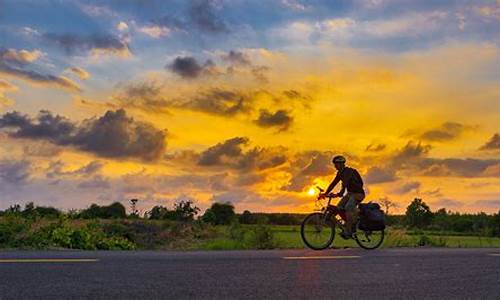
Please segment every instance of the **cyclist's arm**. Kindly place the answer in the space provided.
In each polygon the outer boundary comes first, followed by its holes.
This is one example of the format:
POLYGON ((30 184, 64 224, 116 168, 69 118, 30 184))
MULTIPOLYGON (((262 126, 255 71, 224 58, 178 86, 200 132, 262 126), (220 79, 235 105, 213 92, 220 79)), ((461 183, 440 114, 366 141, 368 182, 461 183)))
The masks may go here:
POLYGON ((327 195, 330 193, 339 182, 341 178, 340 177, 340 172, 338 172, 336 176, 330 184, 326 190, 324 194, 327 195))
POLYGON ((345 192, 346 189, 344 185, 342 185, 342 187, 338 194, 339 196, 343 196, 345 192))

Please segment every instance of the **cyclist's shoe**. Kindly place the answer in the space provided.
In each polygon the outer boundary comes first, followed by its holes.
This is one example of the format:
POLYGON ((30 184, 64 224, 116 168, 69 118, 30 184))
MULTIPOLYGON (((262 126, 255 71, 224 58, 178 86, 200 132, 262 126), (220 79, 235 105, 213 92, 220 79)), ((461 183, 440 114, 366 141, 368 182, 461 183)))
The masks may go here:
POLYGON ((347 232, 344 230, 342 230, 342 232, 340 234, 341 237, 346 240, 352 238, 352 233, 348 232, 347 232))

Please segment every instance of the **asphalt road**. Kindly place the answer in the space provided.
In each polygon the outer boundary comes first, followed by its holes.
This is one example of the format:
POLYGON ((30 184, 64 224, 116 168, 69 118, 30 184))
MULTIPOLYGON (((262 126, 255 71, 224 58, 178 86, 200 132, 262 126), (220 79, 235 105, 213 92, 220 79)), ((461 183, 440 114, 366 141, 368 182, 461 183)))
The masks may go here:
POLYGON ((40 251, 32 252, 14 251, 0 252, 0 299, 41 298, 66 299, 86 298, 99 299, 150 298, 179 299, 183 298, 234 299, 304 299, 387 298, 425 299, 429 298, 466 299, 500 299, 500 249, 386 249, 371 251, 356 249, 328 250, 319 252, 306 250, 188 252, 156 252, 144 251, 126 252, 40 251))

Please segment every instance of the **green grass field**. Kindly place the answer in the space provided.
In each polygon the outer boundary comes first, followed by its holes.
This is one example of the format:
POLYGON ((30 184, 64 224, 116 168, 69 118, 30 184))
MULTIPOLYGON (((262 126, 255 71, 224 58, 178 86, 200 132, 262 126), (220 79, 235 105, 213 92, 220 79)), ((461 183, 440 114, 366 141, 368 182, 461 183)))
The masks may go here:
MULTIPOLYGON (((429 234, 425 232, 422 234, 407 234, 405 229, 387 228, 386 234, 382 248, 399 247, 441 247, 466 248, 500 247, 500 238, 456 235, 436 235, 436 233, 429 234)), ((300 231, 300 226, 276 225, 269 226, 273 234, 274 248, 282 249, 301 248, 306 248, 301 238, 300 231)), ((223 233, 228 230, 228 226, 221 226, 218 230, 220 234, 218 238, 199 244, 194 248, 210 250, 250 249, 240 240, 231 239, 228 234, 223 233)), ((333 247, 338 248, 355 247, 359 247, 354 240, 344 240, 337 234, 333 243, 333 247)), ((242 226, 248 230, 251 226, 242 226)))

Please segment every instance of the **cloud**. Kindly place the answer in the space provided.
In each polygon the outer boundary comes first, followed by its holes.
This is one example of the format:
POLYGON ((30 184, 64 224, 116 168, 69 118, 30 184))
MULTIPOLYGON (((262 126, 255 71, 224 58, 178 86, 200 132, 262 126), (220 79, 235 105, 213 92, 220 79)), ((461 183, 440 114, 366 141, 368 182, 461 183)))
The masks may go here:
POLYGON ((238 65, 245 66, 251 65, 251 63, 250 59, 247 55, 242 52, 233 50, 231 50, 226 54, 221 55, 222 60, 230 63, 234 65, 238 65))
POLYGON ((90 179, 85 180, 80 182, 77 187, 81 189, 110 189, 111 187, 110 181, 106 178, 100 175, 97 175, 90 179))
POLYGON ((491 208, 495 209, 499 209, 500 205, 500 200, 494 199, 490 199, 492 200, 478 200, 473 203, 473 204, 477 206, 491 208))
POLYGON ((252 95, 247 94, 235 91, 217 88, 213 88, 206 91, 202 91, 193 97, 189 97, 186 99, 175 101, 172 103, 174 107, 184 108, 222 116, 232 116, 238 113, 249 111, 251 109, 250 105, 253 100, 252 95))
POLYGON ((426 131, 420 135, 421 140, 434 141, 447 141, 455 139, 459 137, 465 130, 470 129, 470 127, 456 122, 445 122, 440 126, 436 128, 426 131))
POLYGON ((0 60, 4 62, 19 65, 25 65, 33 62, 39 59, 43 54, 41 51, 36 49, 31 51, 22 49, 21 50, 9 49, 0 49, 0 60))
POLYGON ((90 74, 85 70, 82 68, 76 67, 72 67, 66 70, 69 71, 78 76, 80 79, 85 80, 89 79, 90 78, 90 74))
POLYGON ((211 60, 207 60, 202 66, 194 57, 185 56, 187 57, 178 57, 174 59, 174 61, 166 66, 165 67, 174 73, 184 78, 191 79, 196 78, 203 74, 211 74, 211 71, 214 66, 214 64, 211 60))
POLYGON ((405 183, 402 185, 393 189, 392 192, 396 194, 405 194, 413 190, 416 190, 420 188, 421 184, 422 183, 418 182, 414 181, 415 182, 409 182, 405 183))
POLYGON ((451 208, 449 207, 455 208, 463 206, 463 203, 459 201, 452 199, 447 198, 443 198, 436 201, 430 202, 430 205, 436 208, 451 208))
POLYGON ((291 178, 287 184, 281 187, 282 190, 289 191, 300 192, 307 186, 311 185, 316 178, 328 175, 335 176, 335 171, 332 166, 331 161, 333 154, 332 152, 307 151, 296 154, 294 158, 290 160, 290 169, 289 171, 291 178))
POLYGON ((16 160, 4 159, 0 161, 0 181, 9 184, 17 184, 15 185, 25 184, 28 180, 30 176, 31 164, 29 161, 23 160, 16 160))
POLYGON ((208 148, 199 154, 198 159, 198 165, 203 166, 220 166, 243 170, 263 170, 273 168, 282 165, 287 161, 287 157, 283 153, 284 149, 280 147, 274 148, 264 148, 254 147, 247 150, 243 149, 249 144, 249 139, 245 137, 236 137, 224 141, 208 148))
POLYGON ((7 97, 5 95, 6 92, 15 92, 19 89, 14 85, 6 81, 0 79, 0 108, 12 106, 14 103, 14 101, 7 97))
POLYGON ((50 111, 43 111, 34 119, 16 112, 10 112, 3 115, 0 119, 0 128, 7 128, 10 136, 14 138, 20 138, 40 140, 46 140, 57 145, 70 146, 105 157, 114 158, 135 158, 147 161, 157 160, 165 153, 165 145, 166 131, 157 129, 148 123, 137 121, 127 116, 124 109, 113 111, 108 111, 101 117, 84 120, 81 124, 76 124, 65 117, 55 116, 50 111))
POLYGON ((480 147, 480 150, 496 150, 500 149, 500 134, 496 133, 490 138, 490 140, 480 147))
POLYGON ((62 34, 50 33, 43 34, 44 39, 56 45, 64 50, 68 55, 79 54, 85 54, 90 53, 98 55, 99 54, 105 54, 114 55, 122 57, 126 57, 130 56, 130 50, 128 44, 124 41, 110 35, 105 34, 82 35, 67 33, 62 34))
POLYGON ((277 127, 280 131, 284 131, 288 129, 293 122, 293 118, 288 111, 284 110, 277 110, 276 112, 272 113, 265 109, 261 109, 258 119, 254 121, 258 126, 263 127, 277 127))
POLYGON ((156 39, 164 37, 169 35, 170 34, 170 30, 168 27, 156 25, 148 25, 150 26, 145 26, 138 28, 138 31, 156 39))
POLYGON ((307 8, 304 4, 297 0, 281 0, 282 5, 295 11, 305 11, 307 8))
POLYGON ((126 22, 120 21, 116 26, 116 28, 120 31, 127 31, 129 28, 128 24, 126 22))
POLYGON ((371 143, 373 144, 369 144, 365 149, 365 151, 374 152, 379 152, 385 150, 386 146, 385 144, 377 144, 371 143))
POLYGON ((216 10, 216 2, 212 0, 193 0, 189 9, 189 15, 191 23, 197 28, 202 31, 212 33, 225 33, 229 32, 229 29, 224 21, 221 17, 217 15, 216 10))
POLYGON ((105 163, 98 161, 92 161, 85 165, 73 170, 64 170, 65 164, 61 161, 55 161, 50 164, 46 171, 47 177, 50 178, 57 178, 66 176, 75 177, 80 176, 84 177, 88 177, 97 173, 101 171, 105 163))
POLYGON ((372 184, 390 182, 397 180, 398 178, 396 175, 396 171, 390 168, 370 167, 364 176, 365 181, 372 184))
POLYGON ((16 51, 16 50, 9 49, 7 50, 0 50, 0 75, 10 76, 26 80, 41 85, 53 85, 67 90, 80 92, 81 88, 75 83, 69 79, 63 76, 58 76, 47 74, 43 74, 36 71, 27 70, 26 67, 39 58, 38 50, 31 51, 23 50, 16 51))

